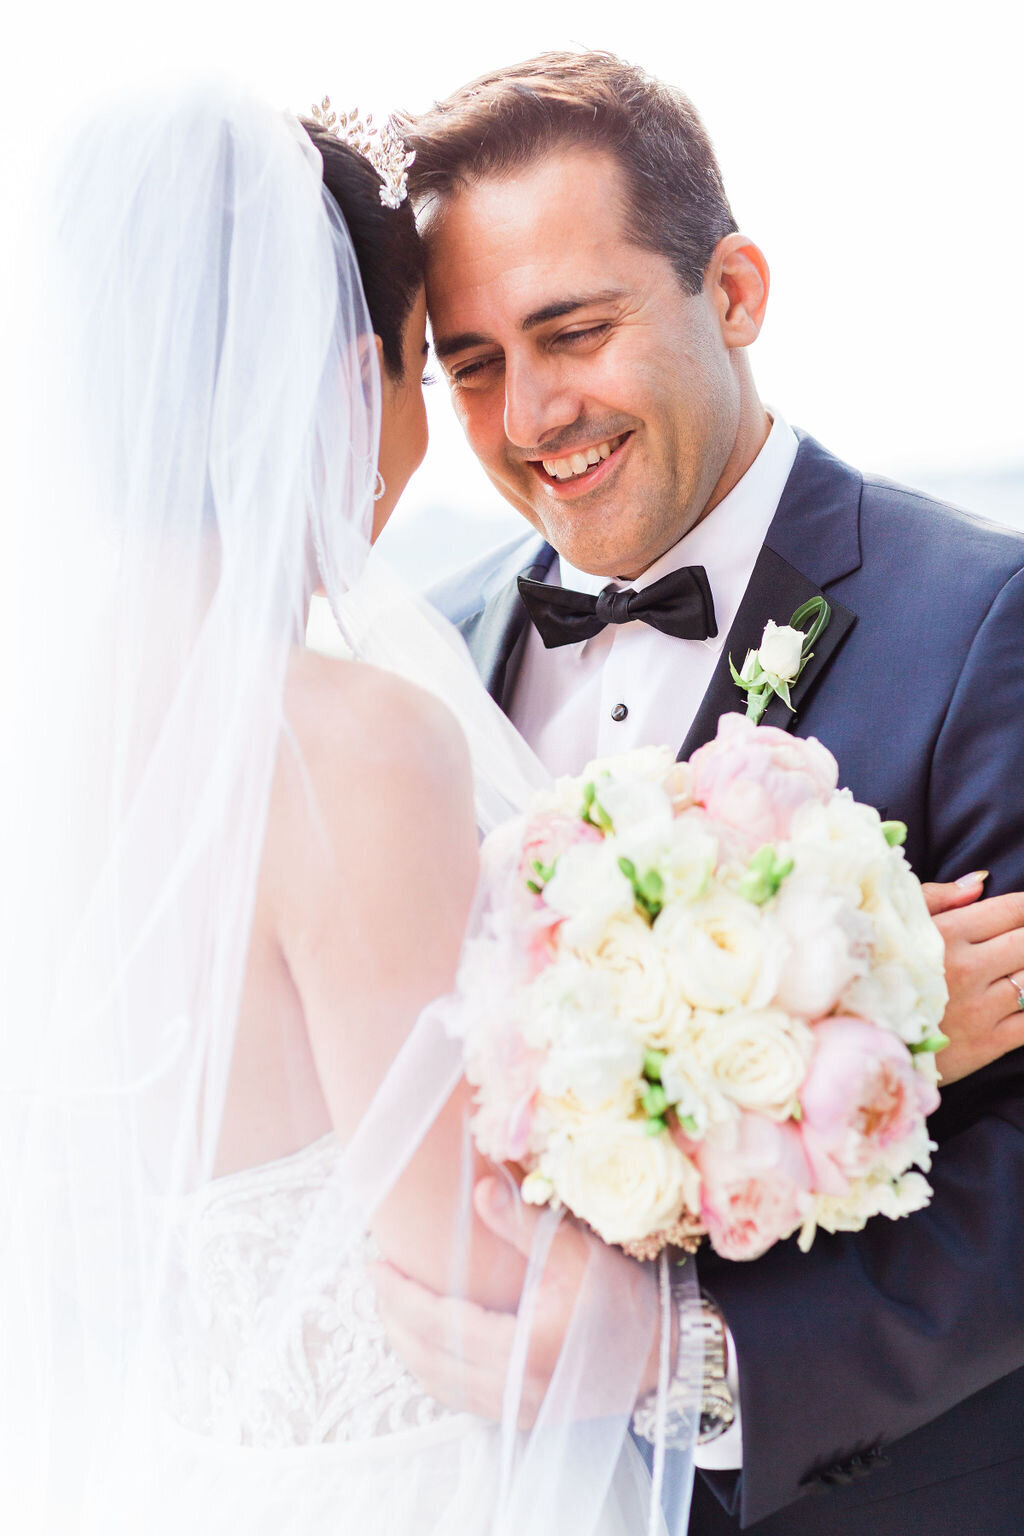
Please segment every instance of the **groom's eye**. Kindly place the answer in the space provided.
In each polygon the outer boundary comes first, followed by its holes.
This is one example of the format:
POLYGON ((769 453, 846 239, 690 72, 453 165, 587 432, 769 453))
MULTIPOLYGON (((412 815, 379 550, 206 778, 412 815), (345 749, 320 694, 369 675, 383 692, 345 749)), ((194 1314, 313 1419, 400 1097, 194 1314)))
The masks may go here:
POLYGON ((501 357, 491 356, 476 359, 451 369, 449 375, 452 382, 458 384, 467 384, 471 382, 482 382, 487 370, 491 369, 496 365, 500 365, 501 357))
POLYGON ((600 339, 610 331, 611 325, 605 321, 577 330, 564 332, 555 338, 556 341, 573 345, 588 341, 595 341, 600 339))

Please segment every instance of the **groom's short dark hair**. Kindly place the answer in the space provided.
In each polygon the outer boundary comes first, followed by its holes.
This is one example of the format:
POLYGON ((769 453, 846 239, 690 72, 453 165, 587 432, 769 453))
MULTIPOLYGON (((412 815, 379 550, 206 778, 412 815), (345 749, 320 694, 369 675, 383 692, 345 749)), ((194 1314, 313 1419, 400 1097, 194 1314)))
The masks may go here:
POLYGON ((629 235, 638 244, 668 257, 689 294, 700 292, 706 267, 719 240, 736 229, 713 148, 695 108, 681 92, 608 52, 550 52, 518 65, 494 71, 464 86, 423 114, 398 116, 395 123, 417 157, 408 177, 416 203, 428 212, 462 185, 512 172, 552 149, 574 146, 608 150, 621 166, 627 190, 629 235))

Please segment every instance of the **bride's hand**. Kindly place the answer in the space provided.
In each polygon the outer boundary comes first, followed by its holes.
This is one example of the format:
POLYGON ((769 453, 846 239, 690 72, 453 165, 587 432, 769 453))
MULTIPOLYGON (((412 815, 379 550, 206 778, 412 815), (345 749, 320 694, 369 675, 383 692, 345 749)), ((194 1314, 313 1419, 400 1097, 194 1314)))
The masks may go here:
POLYGON ((943 1085, 955 1082, 1024 1044, 1024 1012, 1019 1003, 1015 975, 1024 983, 1024 893, 1013 893, 979 902, 985 879, 983 872, 949 884, 926 884, 923 888, 929 910, 944 940, 949 1001, 941 1027, 952 1043, 937 1057, 943 1085))
MULTIPOLYGON (((540 1411, 583 1294, 613 1296, 620 1315, 631 1319, 651 1345, 642 1369, 635 1369, 620 1351, 618 1362, 599 1374, 600 1350, 587 1351, 595 1365, 595 1378, 575 1393, 590 1418, 631 1412, 637 1398, 657 1383, 658 1357, 653 1266, 641 1266, 570 1220, 565 1220, 555 1234, 533 1305, 529 1352, 525 1368, 518 1417, 519 1428, 530 1429, 540 1411), (584 1285, 592 1262, 601 1267, 584 1285), (642 1319, 648 1316, 652 1327, 645 1331, 642 1319)), ((516 1316, 432 1292, 387 1263, 374 1266, 379 1314, 395 1351, 431 1395, 453 1409, 500 1422, 503 1416, 505 1390, 516 1331, 516 1316)), ((478 1216, 492 1232, 528 1259, 538 1226, 547 1214, 517 1201, 502 1178, 491 1176, 475 1185, 474 1202, 478 1216)))

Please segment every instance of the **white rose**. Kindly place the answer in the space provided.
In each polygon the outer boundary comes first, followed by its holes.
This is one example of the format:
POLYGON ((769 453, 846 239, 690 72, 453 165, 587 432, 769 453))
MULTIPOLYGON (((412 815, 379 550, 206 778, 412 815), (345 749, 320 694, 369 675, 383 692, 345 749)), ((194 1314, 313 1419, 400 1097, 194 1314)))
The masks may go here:
POLYGON ((706 890, 718 858, 718 839, 708 828, 707 820, 703 812, 682 815, 672 822, 664 852, 658 866, 664 882, 664 897, 666 905, 676 902, 690 903, 698 899, 706 890))
POLYGON ((929 915, 921 890, 900 849, 887 846, 877 811, 854 801, 848 789, 834 795, 828 805, 803 807, 794 817, 791 838, 784 851, 794 858, 794 878, 819 878, 832 892, 854 908, 870 923, 870 945, 861 940, 858 951, 870 961, 843 990, 839 1006, 891 1029, 911 1044, 926 1038, 938 1028, 947 1003, 942 940, 929 915))
POLYGON ((616 836, 621 839, 631 832, 656 828, 667 831, 672 819, 672 806, 668 795, 660 785, 645 779, 621 779, 612 777, 598 781, 596 798, 612 820, 616 836))
POLYGON ((854 906, 862 905, 863 887, 875 880, 892 852, 882 835, 880 818, 873 808, 856 802, 847 788, 835 792, 825 805, 811 801, 798 808, 792 819, 789 840, 783 851, 794 859, 795 873, 823 878, 832 889, 847 887, 854 906))
POLYGON ((633 887, 618 865, 618 855, 610 839, 600 842, 580 844, 567 850, 558 860, 554 874, 544 888, 544 899, 547 906, 567 919, 561 934, 563 942, 572 947, 582 947, 596 941, 611 918, 632 912, 634 908, 633 887))
POLYGON ((580 816, 584 797, 583 782, 579 777, 561 776, 556 779, 549 789, 539 791, 531 797, 529 813, 531 817, 548 814, 563 815, 573 819, 580 816))
POLYGON ((811 1020, 831 1013, 844 989, 868 969, 874 932, 868 918, 828 888, 823 879, 793 874, 786 879, 773 906, 773 916, 788 946, 775 1001, 785 1011, 811 1020))
POLYGON ((651 927, 635 913, 609 924, 600 942, 579 958, 590 967, 606 975, 611 983, 616 1011, 621 1021, 646 1045, 666 1049, 677 1041, 691 1011, 682 994, 682 983, 678 960, 654 939, 651 927))
POLYGON ((696 1169, 667 1133, 648 1135, 646 1118, 636 1117, 625 1120, 599 1120, 550 1151, 543 1159, 543 1173, 550 1178, 561 1201, 609 1243, 630 1243, 662 1230, 678 1219, 684 1208, 695 1214, 699 1211, 700 1181, 696 1169))
POLYGON ((805 634, 789 626, 778 626, 771 620, 766 624, 758 654, 758 659, 763 670, 784 681, 792 681, 799 671, 805 634))
POLYGON ((742 1010, 723 1016, 702 1034, 699 1044, 700 1062, 721 1093, 743 1109, 758 1112, 778 1121, 789 1119, 794 1102, 805 1079, 813 1048, 813 1033, 807 1025, 776 1009, 742 1010))
POLYGON ((714 890, 693 905, 666 908, 655 923, 655 937, 679 958, 683 994, 692 1007, 726 1011, 739 1006, 764 1007, 770 1002, 778 987, 785 947, 769 914, 749 901, 722 890, 714 890))
POLYGON ((607 775, 622 779, 645 779, 660 785, 674 766, 675 752, 669 746, 644 746, 618 754, 592 760, 586 765, 580 778, 583 783, 592 782, 598 783, 599 797, 601 786, 598 781, 607 775))
POLYGON ((695 1044, 700 1032, 697 1020, 704 1019, 718 1021, 720 1015, 695 1015, 682 1044, 667 1054, 661 1068, 661 1081, 670 1104, 674 1109, 683 1132, 694 1140, 702 1139, 712 1125, 725 1123, 737 1116, 737 1107, 723 1095, 706 1069, 695 1044))
POLYGON ((609 980, 579 962, 566 959, 546 968, 531 986, 526 1001, 525 1043, 546 1053, 537 1079, 541 1093, 554 1101, 569 1097, 584 1110, 597 1110, 611 1104, 633 1105, 643 1066, 643 1044, 615 1015, 609 980))
POLYGON ((806 1252, 811 1247, 817 1226, 830 1232, 860 1231, 873 1216, 883 1215, 895 1220, 929 1205, 933 1190, 921 1173, 909 1172, 894 1180, 886 1175, 864 1177, 852 1180, 848 1192, 842 1196, 817 1195, 813 1197, 810 1211, 799 1238, 799 1247, 806 1252))

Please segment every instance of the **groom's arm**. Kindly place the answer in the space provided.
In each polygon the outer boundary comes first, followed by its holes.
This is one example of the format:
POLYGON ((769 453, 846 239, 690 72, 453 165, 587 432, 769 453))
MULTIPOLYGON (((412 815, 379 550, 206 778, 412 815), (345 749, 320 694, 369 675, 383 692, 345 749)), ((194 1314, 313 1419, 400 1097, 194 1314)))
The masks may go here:
MULTIPOLYGON (((856 1453, 883 1441, 896 1462, 901 1439, 1024 1364, 1024 1073, 1024 1051, 1017 1050, 945 1091, 934 1127, 943 1140, 930 1174, 935 1194, 930 1208, 898 1222, 876 1219, 861 1233, 818 1237, 809 1255, 800 1254, 791 1241, 749 1266, 702 1260, 701 1276, 729 1322, 738 1355, 744 1431, 743 1474, 738 1491, 745 1525, 788 1504, 856 1453)), ((991 870, 990 889, 1005 891, 1024 887, 1024 797, 1019 788, 1024 752, 1024 573, 1017 573, 1003 588, 980 625, 949 705, 932 759, 929 808, 930 874, 943 881, 976 867, 991 870)), ((1005 975, 1020 966, 1019 938, 1004 938, 1006 966, 989 984, 994 1003, 1012 1015, 1013 990, 1005 975)))

